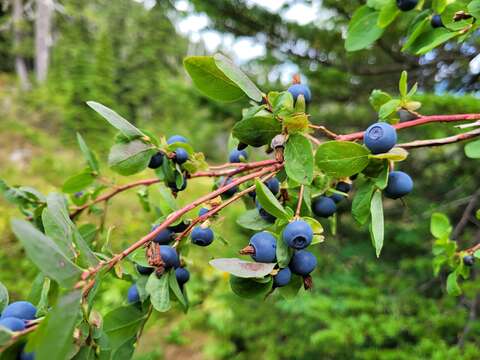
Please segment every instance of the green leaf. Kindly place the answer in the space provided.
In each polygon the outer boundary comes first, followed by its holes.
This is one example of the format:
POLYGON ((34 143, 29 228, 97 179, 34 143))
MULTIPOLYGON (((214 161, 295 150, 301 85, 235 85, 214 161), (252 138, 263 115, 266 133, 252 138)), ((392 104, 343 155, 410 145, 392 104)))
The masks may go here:
POLYGON ((303 280, 301 276, 296 275, 292 274, 292 277, 289 283, 285 286, 281 287, 277 289, 282 296, 287 299, 291 299, 295 298, 298 294, 303 285, 303 280))
POLYGON ((371 93, 370 98, 369 96, 369 101, 373 108, 378 112, 381 106, 386 103, 392 99, 390 95, 387 93, 383 91, 376 89, 374 89, 371 93))
POLYGON ((169 285, 168 274, 165 274, 159 278, 157 276, 154 271, 149 277, 146 286, 146 290, 150 297, 151 302, 154 309, 160 312, 165 312, 169 310, 171 306, 170 300, 169 289, 169 285))
POLYGON ((349 24, 345 46, 346 50, 351 52, 366 48, 382 36, 384 30, 377 25, 380 13, 379 11, 375 11, 366 6, 361 6, 355 11, 349 24))
POLYGON ((393 147, 389 152, 381 154, 373 154, 369 156, 370 158, 381 159, 385 159, 396 162, 405 160, 408 156, 408 152, 404 149, 403 148, 393 147))
POLYGON ((468 13, 468 0, 457 0, 449 3, 445 8, 445 9, 441 15, 442 22, 446 29, 454 31, 460 31, 468 27, 473 23, 474 19, 470 18, 461 20, 456 19, 456 14, 461 12, 468 13))
POLYGON ((184 59, 184 66, 198 90, 199 90, 205 95, 215 100, 225 102, 230 102, 238 100, 244 97, 244 92, 218 68, 213 57, 209 56, 191 56, 184 59))
POLYGON ((301 184, 305 184, 306 185, 311 183, 313 179, 313 165, 314 163, 312 146, 309 140, 300 134, 294 134, 289 136, 287 143, 286 143, 284 155, 285 161, 285 169, 288 177, 301 184))
POLYGON ((476 140, 467 144, 464 149, 466 156, 473 159, 477 159, 480 158, 480 140, 476 140))
POLYGON ((428 12, 420 13, 410 26, 411 31, 409 32, 407 40, 403 46, 401 50, 404 51, 410 48, 423 32, 431 29, 429 13, 428 12))
MULTIPOLYGON (((0 346, 3 346, 9 343, 14 333, 7 329, 2 326, 0 326, 0 346)), ((3 357, 1 357, 1 352, 0 354, 0 358, 3 359, 3 357)), ((12 356, 15 356, 17 354, 12 354, 12 356)), ((7 359, 11 359, 9 358, 4 358, 7 359)))
POLYGON ((279 268, 283 268, 287 267, 293 254, 293 252, 283 240, 283 239, 277 240, 276 253, 276 257, 279 268))
POLYGON ((404 98, 406 97, 408 88, 408 84, 407 82, 408 76, 406 71, 402 71, 401 76, 399 82, 399 89, 400 95, 404 98))
MULTIPOLYGON (((472 0, 468 5, 468 12, 474 17, 478 20, 479 18, 480 20, 480 0, 472 0)), ((445 3, 446 3, 446 0, 441 1, 445 3)), ((438 0, 437 1, 438 3, 438 0)))
POLYGON ((458 35, 456 32, 451 31, 444 28, 438 28, 434 29, 431 29, 423 33, 421 37, 419 37, 409 46, 409 50, 417 55, 422 55, 430 51, 436 47, 453 38, 458 35))
POLYGON ((256 147, 269 144, 274 136, 281 133, 282 129, 281 123, 274 118, 272 114, 268 115, 256 116, 249 118, 247 118, 236 123, 233 128, 232 131, 233 136, 243 143, 256 147))
POLYGON ((209 262, 211 266, 221 271, 229 273, 237 277, 246 278, 261 278, 271 273, 276 264, 274 263, 263 263, 248 261, 236 258, 222 258, 220 259, 214 259, 209 262))
POLYGON ((450 273, 447 278, 447 282, 446 289, 448 294, 454 296, 458 296, 462 293, 461 289, 458 284, 457 279, 457 274, 455 270, 454 272, 450 273))
POLYGON ((188 308, 188 305, 187 300, 179 286, 176 276, 175 270, 174 269, 170 271, 169 271, 168 275, 169 283, 170 288, 179 301, 182 305, 185 310, 189 309, 188 308))
POLYGON ((240 226, 244 228, 256 231, 260 231, 269 228, 272 224, 262 218, 259 213, 257 209, 251 209, 244 212, 237 218, 236 223, 240 226))
POLYGON ((381 106, 378 114, 380 119, 385 119, 387 118, 398 110, 400 106, 401 101, 397 99, 392 99, 386 103, 381 106))
POLYGON ((359 173, 368 165, 370 152, 363 146, 349 141, 330 141, 320 145, 317 149, 315 157, 315 162, 318 168, 323 171, 328 175, 339 178, 342 177, 347 177, 359 173))
POLYGON ((129 122, 114 111, 103 105, 97 102, 91 101, 87 101, 87 105, 98 113, 108 121, 111 125, 117 129, 128 138, 146 137, 146 135, 141 131, 129 122))
POLYGON ((313 233, 313 238, 311 244, 312 245, 323 242, 325 240, 323 235, 322 235, 324 230, 322 225, 315 219, 310 217, 302 217, 302 221, 303 220, 309 224, 312 229, 313 233))
POLYGON ((289 220, 289 216, 283 207, 273 194, 268 188, 265 184, 256 179, 255 183, 256 187, 256 196, 260 204, 265 211, 274 216, 281 219, 289 220))
POLYGON ((135 140, 127 143, 114 144, 110 150, 108 162, 110 167, 116 172, 122 175, 131 175, 139 172, 143 170, 147 167, 150 160, 155 151, 154 147, 139 140, 135 140))
POLYGON ((7 288, 0 282, 0 313, 2 312, 4 308, 8 305, 9 301, 9 296, 7 288))
POLYGON ((355 220, 361 225, 366 224, 370 216, 370 205, 373 193, 375 189, 374 183, 370 181, 366 181, 361 184, 358 188, 352 203, 352 215, 355 220))
POLYGON ((249 299, 254 298, 258 298, 263 297, 269 293, 272 287, 272 280, 263 283, 250 279, 242 278, 231 275, 230 278, 230 285, 233 292, 240 297, 249 299))
POLYGON ((97 173, 99 172, 99 164, 96 155, 89 148, 81 135, 77 131, 77 141, 79 145, 80 149, 86 160, 91 170, 97 173))
POLYGON ((382 172, 375 178, 373 180, 376 187, 382 190, 385 189, 388 184, 389 166, 388 162, 386 161, 385 160, 384 165, 382 172))
POLYGON ((228 58, 222 54, 218 53, 214 55, 215 65, 234 83, 251 99, 259 103, 262 99, 262 93, 252 81, 228 58))
POLYGON ((476 250, 473 255, 475 258, 479 258, 480 260, 480 250, 476 250))
POLYGON ((430 227, 430 231, 433 236, 437 238, 448 238, 452 231, 452 227, 448 218, 445 214, 436 212, 432 214, 431 218, 430 227))
POLYGON ((11 224, 12 230, 24 247, 29 258, 45 275, 55 280, 62 286, 68 288, 74 285, 76 281, 80 278, 81 270, 73 263, 66 256, 52 239, 46 236, 35 228, 31 223, 23 220, 14 219, 11 224))
MULTIPOLYGON (((446 6, 448 1, 446 0, 433 0, 432 3, 432 8, 436 13, 441 14, 444 10, 446 6)), ((480 1, 476 0, 474 0, 469 6, 468 8, 471 13, 470 6, 473 3, 479 3, 480 5, 480 1)), ((476 16, 472 14, 472 15, 476 17, 476 16)))
POLYGON ((73 334, 77 320, 80 314, 80 302, 82 294, 80 289, 62 296, 57 303, 42 322, 39 327, 35 332, 27 347, 27 351, 34 351, 37 359, 66 359, 72 350, 74 343, 73 334))
POLYGON ((90 172, 84 172, 79 174, 71 176, 66 180, 62 188, 62 192, 70 194, 75 193, 81 191, 85 189, 92 184, 95 178, 90 172))
POLYGON ((385 28, 393 22, 400 13, 400 11, 398 8, 395 0, 389 0, 387 4, 381 8, 380 12, 378 17, 377 24, 381 29, 385 28))
POLYGON ((372 237, 373 244, 375 248, 376 252, 376 256, 379 257, 383 246, 384 238, 384 221, 382 199, 382 194, 380 190, 376 190, 373 195, 370 206, 371 220, 371 225, 370 229, 372 237))
POLYGON ((113 310, 105 315, 103 325, 103 329, 108 337, 109 345, 113 351, 119 348, 137 334, 147 316, 134 305, 130 305, 128 306, 123 306, 113 310))
POLYGON ((36 317, 40 317, 44 316, 48 313, 49 307, 49 300, 48 298, 51 286, 51 281, 48 277, 44 277, 44 281, 42 287, 41 293, 40 294, 40 298, 36 306, 37 310, 36 315, 36 317))

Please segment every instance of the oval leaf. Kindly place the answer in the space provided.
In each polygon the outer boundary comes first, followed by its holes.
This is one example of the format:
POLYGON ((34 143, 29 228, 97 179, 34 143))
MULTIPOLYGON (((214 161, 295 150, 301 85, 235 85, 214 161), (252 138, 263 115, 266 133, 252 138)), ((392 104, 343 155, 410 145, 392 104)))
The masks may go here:
POLYGON ((408 151, 402 148, 397 147, 393 148, 389 151, 389 152, 381 154, 370 155, 370 158, 382 159, 386 159, 397 162, 405 160, 408 156, 408 151))
POLYGON ((165 312, 169 310, 171 306, 169 292, 169 278, 168 274, 165 274, 159 278, 157 276, 154 271, 149 277, 146 286, 146 291, 150 296, 150 300, 153 306, 157 311, 161 312, 165 312))
POLYGON ((252 81, 248 78, 246 74, 242 71, 228 58, 222 54, 218 53, 214 55, 215 65, 234 83, 251 99, 259 103, 262 99, 262 93, 252 81))
POLYGON ((219 259, 214 259, 209 262, 210 265, 221 271, 227 272, 237 277, 246 278, 261 278, 271 273, 276 264, 274 263, 260 263, 256 262, 246 261, 236 258, 223 258, 219 259))
POLYGON ((464 149, 466 156, 473 159, 477 159, 480 158, 480 140, 476 140, 467 144, 464 149))
POLYGON ((376 252, 376 256, 379 257, 383 246, 384 238, 384 220, 383 213, 382 194, 380 190, 376 190, 372 198, 370 206, 371 220, 370 230, 374 247, 376 252))
POLYGON ((70 177, 66 180, 62 188, 62 192, 69 194, 75 193, 81 191, 85 189, 92 184, 95 178, 92 174, 88 172, 84 172, 70 177))
POLYGON ((452 231, 452 227, 449 219, 445 214, 436 212, 432 214, 431 218, 430 227, 430 231, 433 236, 437 238, 445 238, 450 235, 452 231))
POLYGON ((115 144, 110 150, 108 162, 110 167, 116 172, 122 175, 131 175, 139 172, 143 170, 147 167, 150 160, 155 151, 152 145, 147 144, 139 140, 135 140, 130 142, 115 144))
POLYGON ((9 296, 7 288, 0 282, 0 313, 2 312, 4 308, 8 305, 9 301, 9 296))
POLYGON ((272 279, 266 282, 259 282, 252 279, 248 279, 234 276, 230 276, 230 285, 233 292, 240 297, 249 299, 263 297, 269 293, 272 287, 272 279))
POLYGON ((313 165, 314 163, 312 147, 310 141, 300 134, 295 134, 290 136, 289 136, 285 149, 284 155, 285 161, 285 169, 288 177, 301 184, 310 184, 313 179, 313 165))
POLYGON ((99 166, 98 161, 95 154, 89 149, 86 143, 80 133, 77 133, 77 141, 79 145, 80 149, 92 171, 99 172, 99 166))
POLYGON ((382 36, 384 30, 377 25, 379 17, 379 11, 375 11, 366 6, 361 6, 355 11, 349 24, 346 41, 345 42, 345 47, 347 51, 357 51, 366 48, 382 36))
POLYGON ((362 183, 358 188, 352 203, 352 215, 355 220, 361 225, 366 224, 370 216, 370 205, 373 193, 375 189, 374 183, 368 181, 362 183))
POLYGON ((267 115, 265 116, 256 116, 244 119, 236 123, 233 128, 232 131, 233 136, 243 143, 256 147, 269 144, 275 135, 282 133, 282 124, 274 118, 273 115, 267 115))
POLYGON ((256 196, 262 208, 270 214, 278 218, 289 220, 290 217, 278 200, 268 188, 268 187, 257 179, 256 182, 256 196))
POLYGON ((368 165, 370 152, 363 146, 352 142, 342 141, 331 141, 320 145, 317 149, 315 157, 315 162, 318 167, 328 175, 339 178, 342 177, 347 177, 359 173, 368 165))
POLYGON ((239 216, 236 221, 237 224, 242 227, 250 230, 259 231, 269 228, 272 224, 263 219, 260 215, 256 209, 251 209, 246 211, 239 216))

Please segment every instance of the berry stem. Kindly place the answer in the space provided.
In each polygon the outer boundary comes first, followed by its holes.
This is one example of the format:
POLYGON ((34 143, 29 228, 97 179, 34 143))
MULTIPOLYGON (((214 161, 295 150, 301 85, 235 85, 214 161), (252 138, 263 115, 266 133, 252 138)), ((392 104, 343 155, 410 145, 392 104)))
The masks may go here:
MULTIPOLYGON (((434 122, 446 122, 469 121, 476 120, 480 119, 480 114, 457 114, 453 115, 440 115, 422 116, 416 119, 392 125, 395 129, 399 130, 412 127, 434 122)), ((336 135, 335 140, 351 141, 361 139, 363 138, 364 132, 362 131, 344 135, 336 135)))
POLYGON ((304 190, 304 186, 303 183, 300 187, 298 200, 296 209, 295 218, 300 218, 301 207, 303 199, 304 190))

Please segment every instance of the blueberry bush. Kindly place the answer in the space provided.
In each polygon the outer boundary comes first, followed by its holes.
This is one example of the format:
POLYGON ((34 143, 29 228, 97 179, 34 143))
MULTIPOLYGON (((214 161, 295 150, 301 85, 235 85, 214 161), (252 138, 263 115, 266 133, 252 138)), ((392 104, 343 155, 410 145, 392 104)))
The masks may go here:
MULTIPOLYGON (((252 234, 237 258, 216 258, 208 261, 215 271, 228 273, 231 290, 236 296, 261 300, 272 296, 297 297, 301 288, 308 290, 315 286, 311 274, 317 267, 318 259, 310 250, 327 245, 329 236, 324 229, 325 219, 332 233, 337 231, 336 207, 348 198, 352 200, 351 215, 358 225, 368 228, 376 257, 381 256, 385 238, 383 203, 404 198, 415 189, 413 175, 400 170, 410 151, 468 140, 480 135, 480 114, 426 115, 419 112, 422 104, 413 98, 418 85, 409 86, 406 71, 400 75, 398 97, 377 89, 372 92, 369 100, 379 117, 366 130, 347 134, 337 134, 324 126, 312 124, 307 108, 315 95, 296 75, 288 90, 264 93, 226 55, 192 56, 184 59, 184 67, 198 90, 214 101, 231 102, 246 98, 251 102, 231 130, 228 163, 211 166, 183 135, 155 134, 135 126, 113 110, 95 101, 87 101, 88 106, 118 131, 108 156, 108 167, 124 177, 151 172, 154 176, 119 185, 104 175, 104 166, 79 133, 77 141, 85 162, 85 170, 66 179, 60 192, 44 194, 29 186, 12 186, 1 180, 0 189, 7 200, 18 206, 22 216, 11 220, 12 230, 38 272, 28 301, 9 302, 8 289, 0 283, 0 359, 130 359, 152 311, 167 312, 175 304, 188 312, 189 250, 193 247, 205 247, 217 242, 229 243, 222 237, 220 212, 231 204, 243 201, 246 209, 235 221, 252 234), (156 217, 150 232, 117 254, 110 249, 111 229, 106 229, 102 203, 110 202, 116 195, 134 188, 144 211, 156 217), (102 314, 96 307, 96 294, 109 275, 130 282, 124 305, 102 314), (455 123, 461 129, 474 128, 448 137, 400 142, 401 133, 427 123, 455 123), (215 178, 213 190, 184 206, 177 204, 177 193, 189 190, 189 180, 198 177, 215 178), (264 148, 266 156, 263 160, 249 162, 249 148, 264 148), (160 202, 153 202, 148 191, 153 186, 157 187, 162 197, 160 202), (89 215, 88 223, 77 225, 78 218, 89 215), (189 214, 197 208, 198 215, 192 218, 189 214)), ((387 26, 404 13, 415 12, 403 49, 419 56, 454 38, 462 41, 476 30, 480 1, 434 1, 431 8, 422 9, 423 1, 369 1, 353 13, 345 43, 348 52, 364 49, 381 37, 387 26)), ((454 240, 454 230, 447 216, 437 211, 431 218, 430 230, 434 238, 433 259, 435 274, 448 270, 446 291, 453 296, 459 296, 480 253, 479 244, 460 250, 454 240)), ((480 139, 465 145, 465 156, 475 159, 480 158, 480 139)), ((306 306, 314 306, 306 300, 299 300, 306 306)), ((323 335, 319 333, 315 339, 320 342, 323 335)))

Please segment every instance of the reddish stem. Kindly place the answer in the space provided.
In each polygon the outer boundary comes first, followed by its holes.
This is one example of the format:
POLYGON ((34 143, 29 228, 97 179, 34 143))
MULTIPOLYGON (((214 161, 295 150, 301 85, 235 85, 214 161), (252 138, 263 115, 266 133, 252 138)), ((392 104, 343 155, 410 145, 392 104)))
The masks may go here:
MULTIPOLYGON (((439 115, 423 116, 413 120, 400 123, 393 125, 397 130, 408 128, 425 124, 435 122, 450 122, 465 121, 476 120, 480 119, 480 114, 457 114, 455 115, 439 115)), ((335 140, 351 141, 361 139, 363 138, 364 132, 362 131, 344 135, 336 135, 335 140)))

